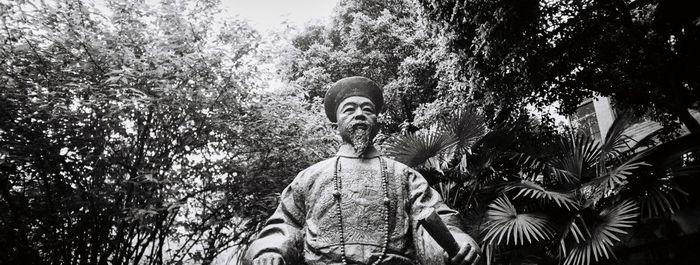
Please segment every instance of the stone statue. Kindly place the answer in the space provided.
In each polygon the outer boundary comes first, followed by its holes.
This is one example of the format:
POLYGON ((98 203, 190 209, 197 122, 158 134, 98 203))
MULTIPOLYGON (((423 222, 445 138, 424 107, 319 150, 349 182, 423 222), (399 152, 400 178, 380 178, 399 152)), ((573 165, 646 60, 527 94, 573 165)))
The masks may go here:
POLYGON ((443 251, 437 252, 440 261, 449 264, 475 264, 481 256, 478 245, 470 236, 463 232, 456 212, 445 205, 438 193, 429 186, 423 176, 406 165, 380 155, 371 142, 378 131, 377 116, 382 109, 383 97, 381 89, 370 79, 362 77, 348 77, 335 82, 325 95, 325 112, 331 122, 337 122, 339 133, 344 142, 336 156, 318 163, 300 172, 288 187, 282 192, 278 208, 268 220, 257 238, 249 247, 244 257, 244 264, 262 265, 293 264, 415 264, 426 251, 417 251, 418 231, 416 216, 428 207, 434 208, 460 246, 458 253, 450 256, 443 251))

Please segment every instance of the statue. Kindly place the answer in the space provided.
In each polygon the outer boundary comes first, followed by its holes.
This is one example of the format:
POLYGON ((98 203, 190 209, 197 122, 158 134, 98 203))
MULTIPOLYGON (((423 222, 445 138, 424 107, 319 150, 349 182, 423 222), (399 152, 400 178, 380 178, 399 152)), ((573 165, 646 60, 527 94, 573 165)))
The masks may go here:
POLYGON ((433 208, 458 243, 459 250, 451 255, 441 250, 439 260, 449 264, 476 264, 480 257, 479 247, 471 237, 463 232, 456 212, 445 205, 437 192, 431 188, 419 173, 403 164, 380 155, 371 142, 378 131, 377 116, 382 109, 383 97, 381 89, 371 80, 363 77, 348 77, 335 82, 325 95, 325 112, 331 122, 337 122, 338 130, 343 142, 336 156, 318 163, 300 172, 288 187, 282 192, 278 208, 268 220, 256 239, 249 247, 244 257, 244 264, 262 265, 295 264, 389 264, 403 265, 414 264, 419 259, 416 248, 417 215, 428 208, 433 208))

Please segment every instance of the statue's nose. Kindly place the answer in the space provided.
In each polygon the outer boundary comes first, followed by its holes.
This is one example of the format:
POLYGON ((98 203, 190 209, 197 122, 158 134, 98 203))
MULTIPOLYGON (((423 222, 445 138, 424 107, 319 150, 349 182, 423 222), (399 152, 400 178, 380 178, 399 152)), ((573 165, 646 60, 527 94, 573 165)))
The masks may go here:
POLYGON ((354 119, 357 120, 365 121, 367 118, 364 114, 360 112, 360 113, 355 114, 354 119))

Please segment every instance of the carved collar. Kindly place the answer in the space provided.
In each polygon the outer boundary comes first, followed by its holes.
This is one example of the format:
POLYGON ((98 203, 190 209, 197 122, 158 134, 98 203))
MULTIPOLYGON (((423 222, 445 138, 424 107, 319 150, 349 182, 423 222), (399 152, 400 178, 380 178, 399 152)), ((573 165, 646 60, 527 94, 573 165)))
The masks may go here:
POLYGON ((346 143, 342 145, 341 145, 337 153, 337 156, 351 158, 361 158, 365 159, 370 158, 375 158, 380 156, 380 154, 374 146, 370 146, 363 156, 362 155, 356 152, 352 145, 346 143))

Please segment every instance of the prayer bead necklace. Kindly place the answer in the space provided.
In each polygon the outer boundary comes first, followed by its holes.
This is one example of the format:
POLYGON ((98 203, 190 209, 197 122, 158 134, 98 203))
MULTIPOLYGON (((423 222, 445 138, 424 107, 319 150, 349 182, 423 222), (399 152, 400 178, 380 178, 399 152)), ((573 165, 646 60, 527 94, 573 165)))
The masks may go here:
MULTIPOLYGON (((384 236, 381 255, 373 264, 376 265, 380 264, 386 254, 390 235, 389 230, 390 201, 388 187, 388 178, 386 172, 386 166, 384 160, 379 156, 380 166, 380 171, 382 178, 382 186, 384 193, 383 203, 385 206, 386 213, 384 217, 384 236)), ((334 178, 335 182, 335 188, 333 195, 337 202, 337 210, 338 224, 340 229, 341 255, 343 264, 348 265, 345 253, 345 238, 344 234, 342 213, 341 204, 341 187, 342 189, 341 181, 338 175, 339 169, 338 165, 340 157, 338 156, 335 162, 334 178)))

